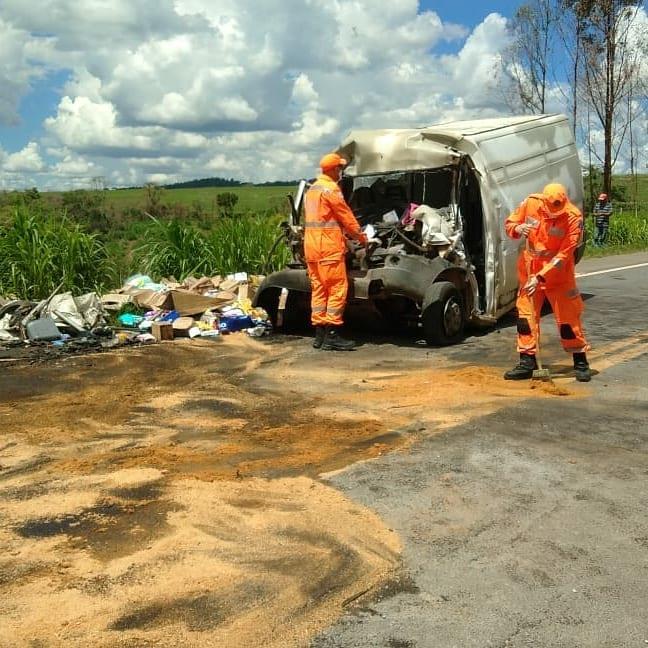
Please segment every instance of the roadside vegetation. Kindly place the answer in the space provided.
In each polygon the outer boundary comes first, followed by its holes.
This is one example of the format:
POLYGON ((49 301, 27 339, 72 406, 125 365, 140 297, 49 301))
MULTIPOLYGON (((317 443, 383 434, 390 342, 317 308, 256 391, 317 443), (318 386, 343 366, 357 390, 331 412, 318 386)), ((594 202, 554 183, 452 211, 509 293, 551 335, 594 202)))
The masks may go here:
POLYGON ((25 299, 41 299, 47 297, 62 281, 62 288, 77 293, 100 289, 110 283, 114 275, 114 267, 109 258, 104 244, 98 235, 86 232, 83 227, 61 214, 43 213, 35 207, 21 206, 15 210, 14 216, 0 231, 0 295, 11 295, 25 299))
MULTIPOLYGON (((280 244, 269 255, 280 232, 279 224, 289 216, 286 196, 294 188, 289 186, 166 189, 150 186, 145 188, 111 191, 77 191, 43 194, 34 189, 22 192, 0 193, 0 295, 36 299, 46 297, 62 280, 66 289, 77 293, 119 286, 131 274, 144 271, 157 279, 172 276, 179 280, 191 275, 223 275, 235 272, 261 274, 284 267, 289 258, 288 249, 280 244)), ((614 209, 606 247, 593 247, 595 229, 588 197, 585 206, 588 242, 586 256, 599 256, 648 248, 648 176, 616 176, 613 197, 614 209)), ((595 174, 592 183, 595 195, 600 178, 595 174)), ((586 194, 589 184, 588 176, 585 180, 586 194)))
POLYGON ((150 186, 141 189, 40 193, 35 189, 22 192, 0 193, 0 295, 36 299, 46 296, 63 280, 65 289, 78 293, 86 291, 119 286, 128 275, 138 272, 147 272, 157 279, 172 276, 179 280, 191 275, 210 275, 243 272, 259 274, 283 267, 288 260, 288 251, 283 245, 273 246, 281 231, 278 225, 287 218, 288 206, 286 196, 293 188, 288 186, 166 189, 150 186))

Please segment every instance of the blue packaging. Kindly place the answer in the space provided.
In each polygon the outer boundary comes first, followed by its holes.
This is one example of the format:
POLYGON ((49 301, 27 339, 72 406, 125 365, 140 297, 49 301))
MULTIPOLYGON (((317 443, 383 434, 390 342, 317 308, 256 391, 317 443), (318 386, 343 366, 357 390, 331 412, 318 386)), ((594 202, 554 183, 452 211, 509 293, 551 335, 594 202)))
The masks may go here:
POLYGON ((221 315, 219 323, 219 330, 223 332, 234 332, 253 327, 254 325, 252 320, 249 315, 221 315))

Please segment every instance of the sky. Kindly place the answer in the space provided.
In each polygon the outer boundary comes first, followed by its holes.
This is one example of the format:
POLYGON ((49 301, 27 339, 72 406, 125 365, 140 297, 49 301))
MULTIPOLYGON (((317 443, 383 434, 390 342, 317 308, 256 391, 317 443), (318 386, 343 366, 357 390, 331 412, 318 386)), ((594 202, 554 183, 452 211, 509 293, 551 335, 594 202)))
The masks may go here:
MULTIPOLYGON (((312 176, 320 156, 336 147, 350 129, 422 126, 455 119, 487 117, 511 113, 493 79, 501 51, 507 42, 506 24, 520 2, 505 0, 478 3, 461 0, 139 0, 0 0, 0 190, 36 186, 42 189, 90 188, 99 177, 106 186, 132 186, 150 182, 164 184, 187 179, 218 176, 256 182, 312 176)), ((565 110, 557 98, 552 111, 565 110)))

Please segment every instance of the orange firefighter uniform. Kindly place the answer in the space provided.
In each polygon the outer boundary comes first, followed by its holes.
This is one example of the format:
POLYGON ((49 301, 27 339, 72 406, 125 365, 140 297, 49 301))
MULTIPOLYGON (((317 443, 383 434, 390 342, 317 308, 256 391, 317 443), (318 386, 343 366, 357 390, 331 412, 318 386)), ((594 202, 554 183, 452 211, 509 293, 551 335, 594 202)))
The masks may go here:
MULTIPOLYGON (((326 174, 321 174, 305 195, 304 249, 312 291, 311 305, 312 311, 311 318, 313 326, 340 326, 343 322, 343 317, 348 289, 348 283, 344 258, 346 250, 345 235, 365 243, 366 239, 352 211, 347 204, 337 183, 326 174)), ((322 159, 322 170, 326 171, 327 158, 331 158, 330 163, 338 162, 339 167, 347 163, 334 153, 322 159)))
POLYGON ((531 194, 521 204, 506 220, 505 227, 508 236, 515 239, 521 238, 527 224, 528 237, 518 259, 519 290, 517 299, 518 321, 518 352, 532 356, 536 355, 541 307, 546 297, 550 303, 558 326, 562 345, 565 351, 571 353, 585 353, 589 348, 582 328, 581 317, 584 307, 575 279, 575 251, 583 237, 583 217, 579 209, 568 200, 565 188, 558 184, 551 184, 546 186, 542 194, 531 194), (529 281, 535 290, 528 290, 529 281), (536 323, 537 330, 532 326, 532 322, 536 323))

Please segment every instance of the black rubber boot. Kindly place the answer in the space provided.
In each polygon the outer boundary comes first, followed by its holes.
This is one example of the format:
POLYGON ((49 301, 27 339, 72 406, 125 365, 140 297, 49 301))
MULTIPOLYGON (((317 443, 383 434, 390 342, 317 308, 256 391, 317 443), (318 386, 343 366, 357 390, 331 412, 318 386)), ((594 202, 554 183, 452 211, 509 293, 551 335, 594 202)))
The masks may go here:
POLYGON ((317 349, 321 349, 326 333, 326 326, 320 325, 315 327, 315 336, 312 344, 313 348, 317 349))
POLYGON ((356 344, 354 341, 346 339, 340 336, 338 328, 332 326, 327 328, 322 347, 323 350, 350 351, 356 348, 356 344))
POLYGON ((585 353, 574 353, 573 356, 574 367, 576 380, 580 382, 589 382, 591 379, 591 371, 585 353))
POLYGON ((518 363, 515 367, 504 374, 504 380, 522 380, 531 379, 534 371, 537 367, 535 355, 532 355, 520 353, 520 359, 518 363))

